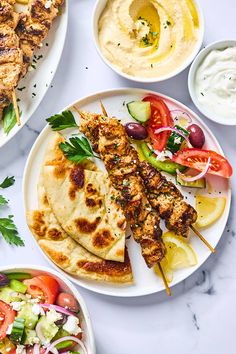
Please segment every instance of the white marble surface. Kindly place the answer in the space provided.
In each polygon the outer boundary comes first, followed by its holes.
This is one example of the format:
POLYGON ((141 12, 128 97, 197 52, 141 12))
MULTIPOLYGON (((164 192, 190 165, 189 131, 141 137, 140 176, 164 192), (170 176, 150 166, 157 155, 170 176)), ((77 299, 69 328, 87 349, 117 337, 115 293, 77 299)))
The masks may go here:
MULTIPOLYGON (((136 299, 117 299, 99 295, 80 289, 86 300, 93 320, 98 354, 170 354, 174 353, 189 354, 209 354, 235 353, 235 326, 236 308, 235 304, 236 282, 236 224, 234 216, 235 210, 236 175, 232 179, 233 195, 232 206, 228 223, 216 253, 191 277, 173 289, 173 295, 169 300, 164 293, 136 299)), ((99 90, 123 86, 148 87, 133 83, 119 77, 107 68, 95 51, 92 39, 91 17, 94 0, 70 0, 70 18, 67 40, 60 65, 51 88, 31 120, 11 142, 0 151, 0 181, 8 175, 16 176, 16 185, 2 192, 10 201, 11 209, 20 233, 25 240, 26 247, 17 249, 10 247, 0 238, 0 265, 20 263, 47 265, 45 260, 38 251, 25 223, 21 186, 24 166, 31 147, 45 123, 45 118, 56 112, 77 98, 99 90)), ((205 44, 221 39, 236 39, 235 17, 236 9, 235 0, 226 0, 222 2, 214 0, 201 1, 206 21, 205 44)), ((164 83, 149 85, 149 88, 171 96, 190 106, 197 112, 190 99, 187 88, 187 70, 175 78, 164 83)), ((236 168, 236 127, 225 127, 213 123, 203 117, 218 139, 231 162, 236 168)), ((10 212, 6 208, 5 215, 10 212)))

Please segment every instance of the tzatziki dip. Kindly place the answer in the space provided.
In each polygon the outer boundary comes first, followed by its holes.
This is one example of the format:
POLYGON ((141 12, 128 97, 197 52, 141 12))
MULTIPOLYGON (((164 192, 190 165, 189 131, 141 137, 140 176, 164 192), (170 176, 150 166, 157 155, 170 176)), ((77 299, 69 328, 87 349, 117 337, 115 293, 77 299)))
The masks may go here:
POLYGON ((203 106, 209 111, 223 118, 236 119, 236 45, 222 50, 212 50, 204 59, 196 72, 195 79, 195 90, 198 101, 203 106))

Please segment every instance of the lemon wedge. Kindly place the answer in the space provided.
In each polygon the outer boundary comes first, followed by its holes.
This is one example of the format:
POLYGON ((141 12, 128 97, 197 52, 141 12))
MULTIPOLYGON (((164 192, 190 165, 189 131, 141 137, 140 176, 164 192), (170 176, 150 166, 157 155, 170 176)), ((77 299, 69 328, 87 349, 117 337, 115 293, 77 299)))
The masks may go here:
POLYGON ((226 198, 224 197, 210 197, 201 195, 197 195, 196 198, 196 209, 198 214, 198 218, 196 224, 197 227, 201 228, 206 227, 212 224, 220 218, 224 211, 226 203, 226 198))
MULTIPOLYGON (((165 258, 161 263, 163 271, 165 275, 168 282, 171 282, 173 279, 173 274, 175 270, 176 270, 193 266, 197 264, 197 257, 191 246, 188 243, 188 242, 182 239, 173 232, 166 232, 163 236, 163 240, 165 244, 167 251, 165 258)), ((160 272, 158 266, 155 266, 154 269, 155 273, 160 276, 160 272)))

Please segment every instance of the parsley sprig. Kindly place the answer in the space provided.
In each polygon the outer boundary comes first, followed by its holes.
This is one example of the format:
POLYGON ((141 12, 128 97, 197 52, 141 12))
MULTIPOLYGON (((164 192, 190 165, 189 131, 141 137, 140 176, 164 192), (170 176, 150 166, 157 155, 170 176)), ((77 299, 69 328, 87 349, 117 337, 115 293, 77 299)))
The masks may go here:
POLYGON ((2 183, 0 184, 0 188, 4 188, 3 189, 7 188, 11 186, 15 183, 15 179, 13 175, 12 177, 6 177, 2 183))
MULTIPOLYGON (((24 242, 23 241, 20 237, 18 233, 18 231, 13 221, 13 217, 14 216, 10 215, 6 218, 0 218, 0 233, 8 244, 18 246, 24 246, 24 242)), ((3 189, 7 188, 11 186, 15 183, 15 179, 12 175, 12 177, 6 177, 2 183, 0 184, 0 188, 4 188, 3 189)), ((8 203, 8 201, 4 196, 0 195, 0 206, 6 206, 8 203)))
POLYGON ((69 142, 61 143, 60 142, 59 146, 62 151, 67 158, 69 160, 75 163, 79 163, 88 158, 91 157, 99 158, 98 156, 94 155, 94 154, 88 140, 84 137, 70 137, 69 142))
POLYGON ((0 232, 5 240, 5 241, 11 245, 20 246, 24 246, 24 242, 23 241, 19 236, 18 231, 12 219, 14 217, 11 215, 9 215, 8 218, 0 218, 0 232))
POLYGON ((58 131, 74 127, 78 127, 78 125, 77 125, 74 117, 71 111, 67 110, 65 112, 64 110, 61 114, 57 114, 47 119, 46 120, 54 131, 58 131))

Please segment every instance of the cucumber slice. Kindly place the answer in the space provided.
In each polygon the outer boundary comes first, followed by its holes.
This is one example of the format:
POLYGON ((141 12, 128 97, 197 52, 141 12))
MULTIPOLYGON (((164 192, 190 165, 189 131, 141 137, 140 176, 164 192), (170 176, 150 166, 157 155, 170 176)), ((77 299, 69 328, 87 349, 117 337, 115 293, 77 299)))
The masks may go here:
MULTIPOLYGON (((182 142, 183 144, 184 138, 176 132, 172 132, 169 137, 167 142, 166 149, 172 152, 173 153, 175 153, 180 149, 182 142)), ((179 130, 187 137, 189 136, 189 132, 183 128, 177 125, 175 125, 175 128, 179 130)))
POLYGON ((151 116, 151 106, 150 102, 136 101, 132 101, 127 104, 127 108, 130 115, 137 121, 143 123, 149 120, 151 116))
POLYGON ((23 273, 17 272, 19 273, 8 273, 6 274, 9 280, 15 279, 18 280, 23 280, 33 278, 31 277, 33 276, 28 273, 23 273))
POLYGON ((10 335, 10 339, 13 343, 17 344, 20 344, 24 333, 25 321, 25 319, 21 318, 16 318, 13 324, 13 325, 12 331, 10 335))
POLYGON ((16 318, 23 318, 25 321, 25 327, 29 329, 34 329, 38 321, 38 316, 33 313, 32 308, 33 304, 29 303, 27 303, 22 306, 20 311, 18 313, 18 317, 16 318))
POLYGON ((25 294, 26 290, 27 290, 27 286, 23 283, 20 281, 13 279, 9 281, 11 282, 10 283, 9 285, 12 290, 19 293, 25 294))
POLYGON ((192 182, 187 182, 182 180, 180 176, 177 175, 176 180, 177 184, 178 184, 185 187, 193 188, 197 188, 204 189, 206 186, 206 182, 205 178, 202 178, 192 182))

